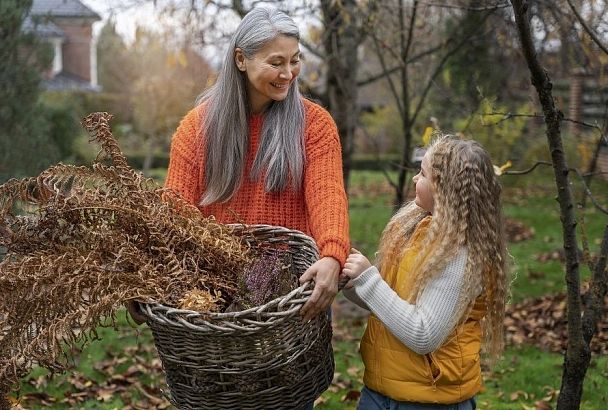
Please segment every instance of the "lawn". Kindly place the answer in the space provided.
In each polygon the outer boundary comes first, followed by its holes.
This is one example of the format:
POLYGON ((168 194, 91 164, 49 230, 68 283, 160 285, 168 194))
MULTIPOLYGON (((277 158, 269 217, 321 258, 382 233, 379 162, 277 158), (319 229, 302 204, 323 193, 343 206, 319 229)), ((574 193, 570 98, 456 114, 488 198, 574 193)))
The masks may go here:
MULTIPOLYGON (((166 408, 168 403, 160 398, 163 387, 162 374, 148 327, 132 328, 121 312, 116 328, 100 329, 100 340, 91 344, 75 357, 76 370, 50 379, 43 370, 35 369, 22 384, 23 407, 28 408, 84 408, 107 409, 166 408)), ((505 214, 534 230, 533 238, 509 244, 512 276, 512 302, 516 303, 525 299, 564 291, 564 273, 559 260, 545 260, 542 255, 554 253, 561 248, 561 234, 558 203, 553 199, 553 186, 550 178, 545 174, 524 177, 534 181, 535 185, 505 180, 505 214)), ((519 347, 509 346, 493 372, 485 371, 485 388, 478 398, 479 409, 545 409, 554 408, 561 378, 562 355, 541 350, 535 346, 526 345, 519 347)), ((334 348, 337 366, 333 384, 318 401, 318 409, 355 409, 363 368, 358 353, 358 341, 364 329, 365 319, 360 317, 340 316, 341 309, 348 309, 348 303, 339 295, 335 304, 337 308, 334 323, 334 348)), ((353 245, 371 257, 375 251, 380 233, 392 213, 391 191, 380 172, 355 172, 351 181, 350 200, 351 234, 353 245)), ((582 409, 608 409, 608 358, 594 356, 585 382, 582 409)), ((587 209, 579 226, 584 226, 592 250, 597 250, 601 233, 608 220, 605 214, 587 209)), ((608 198, 608 183, 594 182, 594 192, 601 192, 600 201, 605 204, 608 198)), ((583 278, 589 277, 588 268, 582 268, 583 278)))

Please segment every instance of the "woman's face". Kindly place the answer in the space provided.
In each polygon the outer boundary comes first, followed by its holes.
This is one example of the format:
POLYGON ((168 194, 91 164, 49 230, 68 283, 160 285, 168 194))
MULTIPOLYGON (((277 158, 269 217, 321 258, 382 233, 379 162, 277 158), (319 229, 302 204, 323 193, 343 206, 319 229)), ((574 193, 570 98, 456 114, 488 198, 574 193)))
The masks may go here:
POLYGON ((249 102, 254 113, 263 112, 272 101, 280 101, 286 99, 290 86, 300 72, 300 53, 298 40, 292 37, 280 35, 268 43, 250 59, 247 59, 238 47, 235 52, 235 61, 238 69, 246 74, 249 102))
POLYGON ((427 152, 424 156, 421 163, 421 169, 419 173, 412 178, 415 184, 416 193, 415 204, 430 213, 432 213, 434 205, 433 189, 431 184, 430 161, 427 152))

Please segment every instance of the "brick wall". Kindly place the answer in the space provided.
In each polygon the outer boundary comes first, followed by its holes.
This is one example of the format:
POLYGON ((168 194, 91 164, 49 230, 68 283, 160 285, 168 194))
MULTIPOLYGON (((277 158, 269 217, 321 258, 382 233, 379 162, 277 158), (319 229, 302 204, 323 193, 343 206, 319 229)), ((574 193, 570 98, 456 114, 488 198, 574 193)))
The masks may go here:
POLYGON ((608 180, 608 146, 603 146, 600 150, 597 162, 597 166, 596 171, 600 173, 601 178, 608 180))
POLYGON ((89 83, 91 80, 91 56, 92 34, 92 21, 88 19, 74 18, 54 18, 52 21, 64 31, 66 38, 62 46, 63 62, 63 71, 75 75, 89 83))

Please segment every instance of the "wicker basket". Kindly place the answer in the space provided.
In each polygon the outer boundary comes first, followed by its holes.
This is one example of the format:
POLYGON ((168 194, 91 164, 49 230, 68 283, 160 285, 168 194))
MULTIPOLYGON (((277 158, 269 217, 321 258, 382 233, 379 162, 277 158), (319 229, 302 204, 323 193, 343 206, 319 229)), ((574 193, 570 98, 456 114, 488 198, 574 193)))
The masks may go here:
MULTIPOLYGON (((327 389, 333 377, 334 365, 331 341, 332 332, 330 320, 324 313, 306 324, 300 319, 299 310, 312 292, 311 285, 307 283, 285 295, 261 306, 238 312, 205 314, 172 308, 159 304, 139 304, 151 329, 164 369, 169 390, 169 399, 178 409, 303 409, 327 389)), ((263 242, 267 246, 284 248, 290 253, 299 276, 319 257, 314 240, 300 232, 268 225, 233 226, 245 241, 263 242)))

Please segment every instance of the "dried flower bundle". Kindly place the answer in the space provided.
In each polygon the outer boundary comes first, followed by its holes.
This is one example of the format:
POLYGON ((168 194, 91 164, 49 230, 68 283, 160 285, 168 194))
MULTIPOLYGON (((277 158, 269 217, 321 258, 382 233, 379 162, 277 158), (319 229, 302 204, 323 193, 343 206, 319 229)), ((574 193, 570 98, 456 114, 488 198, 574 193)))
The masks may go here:
POLYGON ((245 308, 262 305, 288 292, 297 286, 297 276, 295 276, 291 268, 290 253, 278 249, 261 251, 246 268, 241 279, 241 291, 238 297, 238 301, 245 308))
POLYGON ((129 167, 110 131, 108 113, 95 113, 85 118, 83 125, 103 148, 91 168, 59 164, 44 171, 38 177, 9 181, 0 187, 0 252, 5 249, 0 265, 0 409, 3 395, 37 363, 53 371, 61 371, 70 365, 70 358, 63 352, 62 345, 77 346, 95 337, 94 329, 108 318, 113 323, 115 310, 128 300, 154 301, 173 306, 197 299, 209 304, 209 310, 226 308, 239 290, 239 279, 250 259, 247 247, 224 226, 202 216, 198 210, 169 191, 159 188, 129 167))

